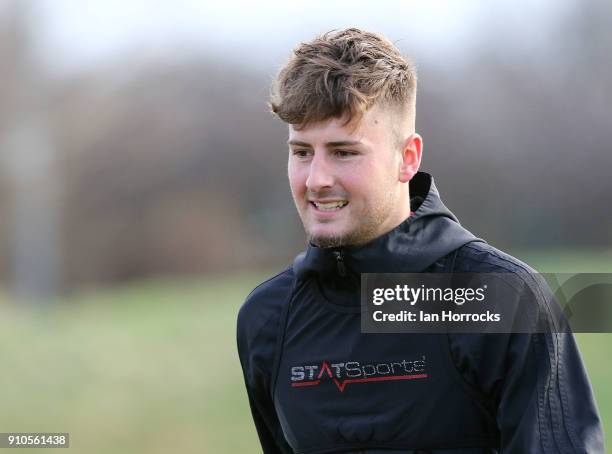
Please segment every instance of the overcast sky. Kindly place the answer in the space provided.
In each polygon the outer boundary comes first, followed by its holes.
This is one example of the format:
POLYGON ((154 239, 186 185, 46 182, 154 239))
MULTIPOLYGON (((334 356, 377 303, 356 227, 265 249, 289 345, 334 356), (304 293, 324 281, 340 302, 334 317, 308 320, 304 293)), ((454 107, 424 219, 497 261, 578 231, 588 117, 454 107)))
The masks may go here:
POLYGON ((422 59, 444 60, 448 62, 462 58, 471 47, 478 44, 489 34, 514 46, 527 46, 536 50, 550 39, 549 27, 573 0, 535 0, 519 2, 508 0, 485 1, 481 0, 437 0, 430 2, 419 0, 404 0, 357 2, 353 0, 265 1, 213 1, 191 0, 170 1, 136 0, 31 0, 32 26, 37 52, 54 72, 67 73, 117 58, 122 53, 165 58, 182 54, 205 53, 238 60, 261 68, 281 64, 297 41, 307 40, 316 34, 330 29, 354 26, 384 33, 404 50, 422 59))

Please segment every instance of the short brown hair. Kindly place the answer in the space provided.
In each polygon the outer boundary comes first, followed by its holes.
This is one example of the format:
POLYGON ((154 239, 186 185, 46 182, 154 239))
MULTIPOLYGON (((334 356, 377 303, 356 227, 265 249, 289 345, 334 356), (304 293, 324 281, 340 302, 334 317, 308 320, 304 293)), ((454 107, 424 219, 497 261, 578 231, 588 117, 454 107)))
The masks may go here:
POLYGON ((393 44, 381 35, 356 28, 349 28, 341 31, 332 30, 317 37, 309 43, 301 43, 294 50, 290 59, 280 71, 272 88, 270 108, 281 120, 299 129, 315 122, 347 116, 347 123, 362 116, 369 108, 378 103, 399 108, 414 115, 416 92, 416 71, 413 64, 403 56, 393 44))

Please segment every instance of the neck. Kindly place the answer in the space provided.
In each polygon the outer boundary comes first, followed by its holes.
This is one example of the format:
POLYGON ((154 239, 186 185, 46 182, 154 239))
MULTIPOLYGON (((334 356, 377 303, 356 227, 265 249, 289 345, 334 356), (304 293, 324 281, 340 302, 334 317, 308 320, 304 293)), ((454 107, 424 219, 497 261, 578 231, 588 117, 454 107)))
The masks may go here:
POLYGON ((401 191, 396 202, 397 209, 393 211, 382 227, 378 236, 384 235, 394 229, 406 220, 411 214, 410 195, 407 182, 400 190, 401 191))

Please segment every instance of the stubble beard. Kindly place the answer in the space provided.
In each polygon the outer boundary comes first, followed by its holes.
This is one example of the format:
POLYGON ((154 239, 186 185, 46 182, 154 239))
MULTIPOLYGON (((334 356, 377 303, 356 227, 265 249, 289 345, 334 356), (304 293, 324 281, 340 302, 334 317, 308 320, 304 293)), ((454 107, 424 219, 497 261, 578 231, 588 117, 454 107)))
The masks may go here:
POLYGON ((322 248, 337 248, 349 246, 357 246, 362 245, 381 235, 380 227, 389 217, 393 209, 395 202, 395 195, 392 191, 388 191, 381 202, 376 204, 365 213, 361 213, 360 218, 354 220, 357 225, 354 229, 343 234, 317 235, 311 234, 307 229, 304 222, 304 226, 307 232, 308 240, 312 245, 322 248))

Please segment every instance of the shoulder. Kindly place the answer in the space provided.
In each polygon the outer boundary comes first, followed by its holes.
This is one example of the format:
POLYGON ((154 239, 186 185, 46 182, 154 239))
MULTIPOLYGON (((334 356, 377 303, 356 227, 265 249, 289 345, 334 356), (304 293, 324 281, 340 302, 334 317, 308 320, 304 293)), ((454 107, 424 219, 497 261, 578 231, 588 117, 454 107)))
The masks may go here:
POLYGON ((506 354, 527 358, 532 352, 534 336, 523 335, 532 327, 537 325, 540 320, 548 320, 546 314, 550 313, 552 303, 545 280, 530 266, 519 259, 484 242, 472 242, 460 248, 457 252, 453 271, 459 273, 479 273, 487 274, 487 282, 495 282, 495 300, 503 302, 503 306, 508 307, 512 305, 515 309, 510 313, 519 314, 520 326, 525 331, 475 334, 453 333, 447 335, 453 363, 467 383, 488 395, 495 392, 502 386, 506 362, 506 354), (516 352, 522 351, 522 356, 516 352), (488 363, 487 367, 481 366, 488 363))
POLYGON ((472 242, 462 247, 457 254, 456 263, 456 270, 463 272, 470 272, 511 273, 521 275, 530 275, 538 272, 517 258, 496 248, 485 242, 472 242))
POLYGON ((238 328, 247 328, 243 325, 260 325, 280 310, 285 302, 293 284, 294 278, 293 272, 291 267, 290 267, 261 283, 250 292, 240 309, 238 315, 238 328))
POLYGON ((260 284, 250 292, 239 311, 237 319, 237 333, 238 347, 241 354, 253 348, 254 344, 263 349, 273 348, 279 327, 282 308, 287 304, 294 280, 294 276, 291 266, 260 284))
POLYGON ((527 301, 536 302, 541 309, 551 310, 552 298, 548 285, 542 275, 532 267, 515 257, 484 242, 474 242, 466 245, 458 251, 455 264, 454 271, 461 273, 489 273, 497 279, 501 279, 515 291, 520 293, 527 301))

